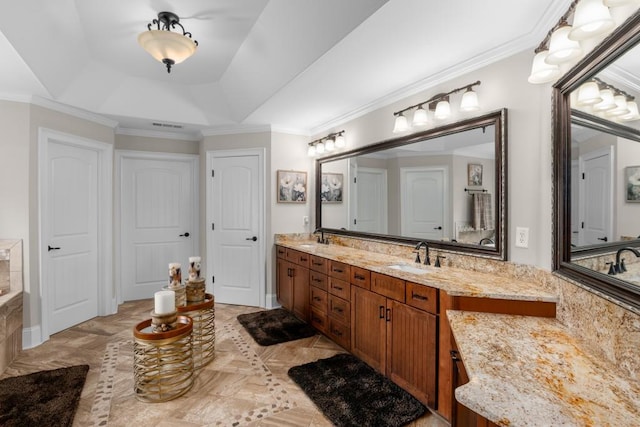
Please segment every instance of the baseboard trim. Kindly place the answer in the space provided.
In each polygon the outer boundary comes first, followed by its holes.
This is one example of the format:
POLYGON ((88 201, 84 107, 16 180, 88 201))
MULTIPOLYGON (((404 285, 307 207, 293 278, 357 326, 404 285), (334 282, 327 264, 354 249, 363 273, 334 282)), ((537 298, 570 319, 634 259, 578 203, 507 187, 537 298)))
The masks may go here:
POLYGON ((42 338, 42 333, 40 325, 28 328, 23 328, 22 333, 22 349, 24 350, 32 348, 38 346, 43 343, 42 338))
POLYGON ((277 295, 275 294, 267 294, 267 296, 266 300, 267 304, 266 308, 269 309, 278 308, 281 306, 280 305, 277 300, 277 295))

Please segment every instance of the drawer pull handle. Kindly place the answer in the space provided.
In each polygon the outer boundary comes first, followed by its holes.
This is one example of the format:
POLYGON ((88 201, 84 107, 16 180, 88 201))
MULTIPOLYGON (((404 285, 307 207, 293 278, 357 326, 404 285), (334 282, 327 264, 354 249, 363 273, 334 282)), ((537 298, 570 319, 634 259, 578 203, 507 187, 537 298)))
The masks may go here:
POLYGON ((322 301, 322 298, 315 296, 313 298, 314 301, 322 301))
POLYGON ((343 313, 343 309, 339 307, 333 307, 333 309, 334 311, 339 313, 343 313))
POLYGON ((332 330, 332 333, 336 335, 336 336, 340 336, 340 338, 343 334, 340 331, 336 330, 332 330))
POLYGON ((354 276, 355 279, 358 280, 365 280, 365 276, 361 275, 356 273, 354 276))
POLYGON ((323 264, 322 262, 318 262, 312 261, 312 264, 316 266, 322 266, 323 264))
POLYGON ((384 311, 385 307, 381 305, 380 307, 379 305, 379 318, 382 319, 384 318, 384 311))
POLYGON ((419 294, 417 294, 412 291, 412 295, 411 293, 412 299, 413 299, 425 301, 428 301, 428 297, 423 296, 419 294))
POLYGON ((333 271, 339 273, 343 273, 344 271, 344 270, 336 268, 334 268, 333 271))
POLYGON ((343 289, 342 287, 335 285, 332 287, 337 290, 342 291, 343 289))
POLYGON ((315 277, 314 276, 312 280, 315 282, 322 282, 323 280, 319 278, 315 277))
POLYGON ((386 321, 389 322, 391 321, 391 309, 386 309, 386 321))
POLYGON ((301 258, 299 259, 303 262, 306 262, 307 260, 307 258, 301 258))
POLYGON ((322 323, 322 319, 315 317, 314 318, 313 316, 312 321, 318 323, 322 323))

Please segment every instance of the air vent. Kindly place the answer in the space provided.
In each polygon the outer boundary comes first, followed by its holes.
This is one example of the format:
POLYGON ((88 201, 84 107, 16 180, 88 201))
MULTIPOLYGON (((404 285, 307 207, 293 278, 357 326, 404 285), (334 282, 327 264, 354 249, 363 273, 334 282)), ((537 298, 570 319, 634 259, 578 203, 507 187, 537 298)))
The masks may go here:
POLYGON ((183 127, 183 125, 174 124, 166 123, 152 122, 152 125, 158 127, 168 128, 177 129, 182 129, 183 127))

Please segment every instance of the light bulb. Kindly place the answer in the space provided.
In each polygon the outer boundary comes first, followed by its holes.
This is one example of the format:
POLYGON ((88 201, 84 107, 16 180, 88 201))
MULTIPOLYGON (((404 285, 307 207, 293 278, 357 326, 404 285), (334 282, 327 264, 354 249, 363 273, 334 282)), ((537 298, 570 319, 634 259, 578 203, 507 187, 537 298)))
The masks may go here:
POLYGON ((435 117, 436 118, 441 120, 444 119, 448 118, 450 114, 450 105, 448 101, 449 100, 443 99, 437 103, 434 115, 435 117))
POLYGON ((341 134, 339 134, 335 139, 335 146, 338 148, 343 148, 346 146, 346 142, 345 137, 341 134))
POLYGON ((316 149, 315 145, 309 145, 308 150, 308 156, 310 157, 314 157, 316 154, 316 149))
POLYGON ((317 154, 321 154, 325 152, 325 147, 324 143, 320 142, 319 141, 316 145, 316 152, 317 154))
POLYGON ((579 87, 577 98, 577 104, 580 106, 591 105, 596 104, 602 101, 600 94, 600 90, 597 83, 595 81, 591 81, 583 84, 579 87))
POLYGON ((423 126, 427 124, 428 122, 428 118, 427 111, 420 105, 416 110, 413 115, 412 125, 415 126, 423 126))
POLYGON ((616 108, 616 106, 613 93, 611 89, 604 89, 600 91, 600 95, 603 101, 592 106, 595 112, 603 112, 612 109, 616 108))
POLYGON ((528 78, 528 82, 534 84, 539 84, 551 82, 557 79, 560 75, 560 71, 558 65, 550 64, 545 61, 549 52, 545 50, 536 54, 534 58, 530 75, 528 78))
POLYGON ((584 40, 588 38, 603 34, 613 28, 615 24, 608 7, 603 4, 602 0, 581 0, 577 5, 574 14, 572 29, 567 37, 572 40, 584 40))
POLYGON ((404 113, 399 113, 396 117, 394 125, 393 133, 398 133, 403 132, 409 129, 409 126, 406 117, 402 114, 404 113))
POLYGON ((570 40, 568 36, 571 31, 572 27, 565 24, 556 29, 552 34, 549 45, 549 53, 545 61, 549 64, 554 64, 556 65, 567 62, 582 55, 582 49, 577 41, 573 40, 570 40))
POLYGON ((472 88, 468 88, 466 92, 463 95, 461 100, 460 109, 462 111, 476 111, 480 109, 479 105, 477 93, 472 90, 472 88))

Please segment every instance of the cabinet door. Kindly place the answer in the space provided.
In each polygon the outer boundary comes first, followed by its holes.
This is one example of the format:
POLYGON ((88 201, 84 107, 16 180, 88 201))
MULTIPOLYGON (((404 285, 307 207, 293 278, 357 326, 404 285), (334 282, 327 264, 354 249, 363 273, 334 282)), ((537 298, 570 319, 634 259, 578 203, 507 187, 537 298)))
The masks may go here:
POLYGON ((292 265, 292 269, 293 273, 292 277, 293 281, 293 313, 302 320, 309 321, 309 269, 296 265, 292 265))
POLYGON ((293 304, 293 292, 292 269, 292 264, 278 257, 277 262, 277 279, 276 283, 277 287, 277 299, 283 308, 291 311, 293 304))
POLYGON ((386 348, 386 324, 385 320, 386 302, 386 298, 382 296, 358 287, 352 285, 351 290, 351 350, 353 354, 380 372, 384 374, 385 370, 386 348))
POLYGON ((387 306, 388 312, 386 316, 387 324, 387 359, 386 372, 387 376, 428 406, 435 407, 436 399, 436 357, 437 353, 436 338, 437 325, 436 316, 390 299, 387 306))

